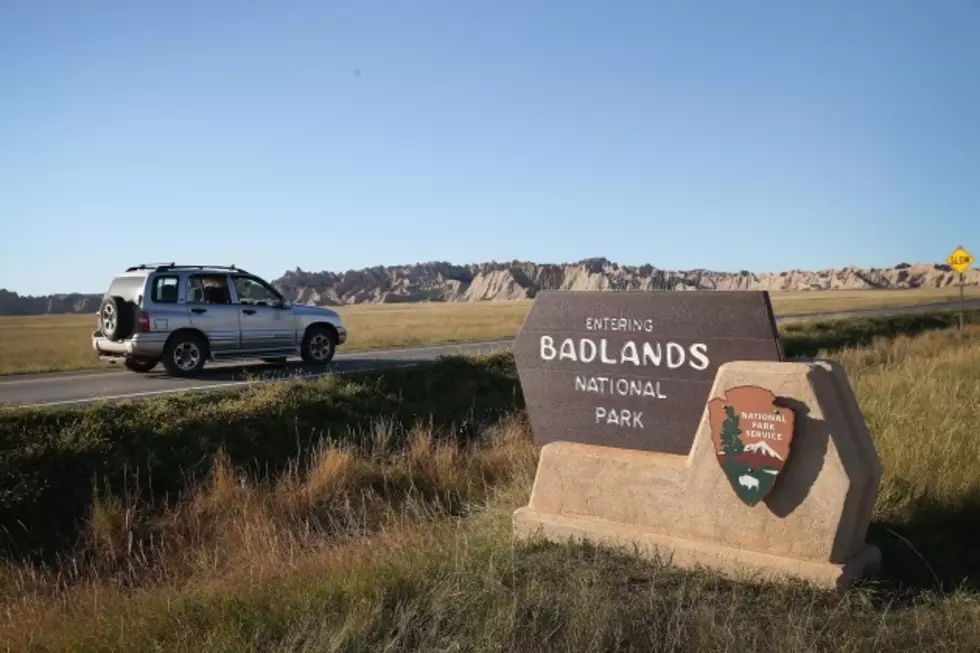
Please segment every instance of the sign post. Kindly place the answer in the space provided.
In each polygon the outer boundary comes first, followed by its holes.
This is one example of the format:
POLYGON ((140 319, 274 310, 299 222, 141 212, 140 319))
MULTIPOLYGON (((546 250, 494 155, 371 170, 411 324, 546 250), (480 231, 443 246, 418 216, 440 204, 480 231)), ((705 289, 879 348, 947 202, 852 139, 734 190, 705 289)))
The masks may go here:
POLYGON ((975 260, 973 256, 962 247, 959 247, 947 258, 946 263, 957 272, 959 276, 960 298, 959 330, 962 330, 964 317, 964 274, 975 260))

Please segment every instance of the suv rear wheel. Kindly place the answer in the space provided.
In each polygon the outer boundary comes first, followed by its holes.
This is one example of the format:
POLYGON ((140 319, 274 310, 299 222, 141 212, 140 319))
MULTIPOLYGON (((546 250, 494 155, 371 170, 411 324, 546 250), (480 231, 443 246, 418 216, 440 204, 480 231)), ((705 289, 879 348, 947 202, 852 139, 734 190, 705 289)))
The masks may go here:
POLYGON ((124 366, 131 371, 139 373, 146 373, 150 371, 156 366, 159 361, 157 359, 136 357, 130 357, 125 359, 124 366))
POLYGON ((168 341, 162 357, 163 364, 169 374, 182 377, 196 376, 204 367, 208 354, 207 342, 200 336, 192 331, 175 333, 168 341))

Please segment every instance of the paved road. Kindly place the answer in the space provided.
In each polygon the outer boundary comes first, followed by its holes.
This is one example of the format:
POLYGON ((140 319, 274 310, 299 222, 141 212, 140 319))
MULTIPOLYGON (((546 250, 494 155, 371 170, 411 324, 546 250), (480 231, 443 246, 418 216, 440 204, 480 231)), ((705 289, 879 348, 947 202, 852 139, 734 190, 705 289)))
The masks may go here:
MULTIPOLYGON (((122 368, 118 370, 28 375, 0 378, 0 406, 40 407, 82 404, 100 400, 136 399, 190 391, 228 389, 256 382, 267 382, 290 377, 309 377, 369 370, 414 364, 454 353, 482 353, 510 349, 510 340, 501 341, 339 354, 328 370, 318 371, 305 367, 300 363, 290 363, 283 367, 258 363, 241 364, 229 363, 207 365, 201 377, 192 380, 168 377, 162 371, 162 366, 150 374, 136 374, 122 368)), ((831 313, 782 315, 777 320, 905 313, 952 309, 957 309, 958 302, 881 309, 865 309, 831 313)), ((980 309, 980 300, 970 300, 965 303, 966 309, 980 309)))
POLYGON ((276 381, 292 377, 314 378, 320 376, 372 370, 415 364, 447 355, 462 353, 485 353, 509 349, 510 341, 500 341, 338 354, 327 370, 308 367, 301 362, 290 362, 283 366, 260 363, 210 363, 197 379, 185 379, 167 376, 160 365, 148 374, 137 374, 120 367, 104 371, 70 372, 0 377, 0 406, 43 407, 82 404, 102 400, 136 399, 190 391, 231 389, 251 383, 276 381))

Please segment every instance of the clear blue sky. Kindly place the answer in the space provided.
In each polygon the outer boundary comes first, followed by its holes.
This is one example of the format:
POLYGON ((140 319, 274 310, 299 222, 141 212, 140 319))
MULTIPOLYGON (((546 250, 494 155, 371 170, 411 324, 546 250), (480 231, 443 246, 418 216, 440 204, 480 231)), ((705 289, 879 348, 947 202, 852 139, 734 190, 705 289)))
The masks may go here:
POLYGON ((332 270, 436 260, 463 263, 514 258, 556 263, 594 256, 667 268, 768 271, 942 260, 960 243, 980 257, 980 0, 740 1, 603 2, 597 1, 178 2, 0 0, 0 286, 26 294, 103 291, 112 275, 131 263, 164 260, 234 263, 271 278, 288 269, 332 270))

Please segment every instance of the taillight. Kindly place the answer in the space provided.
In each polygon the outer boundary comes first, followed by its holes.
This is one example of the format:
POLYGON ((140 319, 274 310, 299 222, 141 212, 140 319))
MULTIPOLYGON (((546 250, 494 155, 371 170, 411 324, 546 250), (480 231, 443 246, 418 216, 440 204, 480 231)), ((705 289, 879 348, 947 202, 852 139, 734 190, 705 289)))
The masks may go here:
POLYGON ((150 323, 148 314, 146 312, 140 311, 138 321, 139 332, 146 333, 150 331, 150 323))

